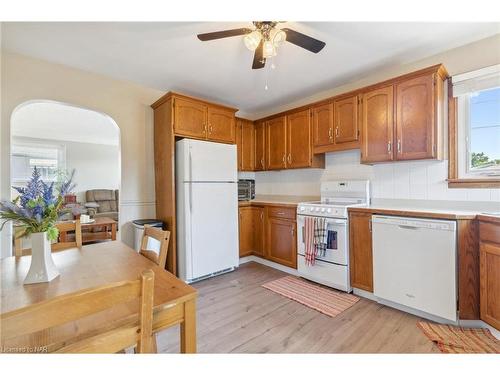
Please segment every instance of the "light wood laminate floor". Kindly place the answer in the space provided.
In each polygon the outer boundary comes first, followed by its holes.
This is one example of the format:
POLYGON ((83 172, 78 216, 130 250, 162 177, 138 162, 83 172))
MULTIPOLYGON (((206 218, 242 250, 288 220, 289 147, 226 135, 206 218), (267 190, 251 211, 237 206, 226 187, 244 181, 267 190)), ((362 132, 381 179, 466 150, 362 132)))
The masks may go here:
MULTIPOLYGON (((416 326, 417 317, 376 303, 363 298, 352 307, 334 318, 329 317, 305 306, 261 287, 263 283, 288 275, 275 269, 253 262, 241 265, 236 271, 193 284, 199 293, 197 308, 198 353, 422 353, 439 352, 433 343, 429 341, 416 326)), ((158 352, 178 352, 179 342, 179 333, 177 329, 170 329, 158 334, 158 352)))

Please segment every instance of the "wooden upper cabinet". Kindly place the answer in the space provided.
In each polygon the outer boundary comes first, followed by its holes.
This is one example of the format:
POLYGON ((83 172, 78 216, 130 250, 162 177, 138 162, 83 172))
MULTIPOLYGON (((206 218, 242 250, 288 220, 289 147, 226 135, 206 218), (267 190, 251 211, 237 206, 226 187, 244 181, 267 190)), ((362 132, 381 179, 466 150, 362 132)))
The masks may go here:
POLYGON ((238 171, 242 171, 242 157, 241 159, 242 151, 242 123, 244 120, 237 118, 236 121, 236 136, 237 156, 237 167, 238 171))
POLYGON ((265 170, 266 161, 265 152, 266 147, 265 136, 265 123, 261 121, 255 123, 255 152, 254 161, 255 159, 254 170, 257 171, 261 171, 265 170))
POLYGON ((314 147, 321 146, 326 146, 330 145, 334 143, 333 138, 334 119, 333 116, 334 111, 333 107, 333 103, 328 103, 326 104, 320 105, 312 108, 312 121, 313 139, 313 143, 314 147))
POLYGON ((347 97, 347 98, 334 101, 334 138, 335 144, 358 141, 359 132, 358 131, 358 95, 347 97))
POLYGON ((286 127, 287 147, 286 164, 287 168, 296 168, 307 167, 311 165, 312 150, 311 133, 311 118, 310 109, 294 113, 287 116, 287 129, 286 127))
POLYGON ((235 118, 233 111, 217 107, 209 106, 208 109, 208 117, 207 136, 209 140, 211 140, 229 143, 235 143, 236 139, 236 135, 235 118))
POLYGON ((179 98, 173 98, 174 114, 174 131, 176 135, 198 138, 206 138, 207 111, 207 106, 204 104, 194 100, 179 98))
POLYGON ((282 116, 266 121, 266 156, 267 160, 266 165, 266 169, 282 169, 286 168, 286 148, 287 140, 286 133, 287 125, 285 116, 282 116))
POLYGON ((253 171, 255 163, 255 131, 254 127, 253 122, 246 120, 242 120, 241 125, 241 171, 253 171))
POLYGON ((393 160, 393 135, 394 131, 393 110, 393 85, 370 91, 364 94, 362 106, 362 124, 361 161, 364 163, 387 161, 393 160))
POLYGON ((410 160, 431 158, 435 157, 436 149, 436 134, 434 89, 435 73, 422 76, 396 83, 396 160, 410 160))
POLYGON ((350 258, 350 276, 351 286, 371 292, 373 292, 373 267, 372 244, 371 221, 371 213, 353 213, 349 213, 350 258))

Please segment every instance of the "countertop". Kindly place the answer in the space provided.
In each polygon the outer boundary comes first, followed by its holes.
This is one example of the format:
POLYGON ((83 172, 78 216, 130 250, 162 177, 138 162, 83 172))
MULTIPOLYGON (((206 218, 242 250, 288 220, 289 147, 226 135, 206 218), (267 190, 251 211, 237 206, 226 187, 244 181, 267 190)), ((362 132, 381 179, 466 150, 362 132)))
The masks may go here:
POLYGON ((255 199, 248 201, 239 201, 239 206, 262 205, 275 205, 296 207, 299 203, 304 202, 318 201, 321 198, 317 196, 312 196, 278 195, 256 195, 255 199))
POLYGON ((468 220, 475 219, 479 214, 489 218, 500 220, 500 218, 492 213, 500 210, 500 202, 487 202, 489 203, 473 202, 439 201, 423 200, 408 200, 374 199, 370 205, 362 207, 352 207, 347 209, 351 212, 370 212, 376 214, 382 214, 428 218, 459 220, 468 220))

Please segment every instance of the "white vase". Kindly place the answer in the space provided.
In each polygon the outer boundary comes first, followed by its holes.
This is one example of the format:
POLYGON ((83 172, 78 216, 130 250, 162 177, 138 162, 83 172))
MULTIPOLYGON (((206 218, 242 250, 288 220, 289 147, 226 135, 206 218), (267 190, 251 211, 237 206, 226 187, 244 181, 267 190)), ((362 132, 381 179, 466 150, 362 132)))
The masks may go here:
POLYGON ((60 275, 53 261, 51 251, 51 245, 46 232, 31 233, 32 255, 30 268, 23 284, 31 284, 48 282, 60 275))

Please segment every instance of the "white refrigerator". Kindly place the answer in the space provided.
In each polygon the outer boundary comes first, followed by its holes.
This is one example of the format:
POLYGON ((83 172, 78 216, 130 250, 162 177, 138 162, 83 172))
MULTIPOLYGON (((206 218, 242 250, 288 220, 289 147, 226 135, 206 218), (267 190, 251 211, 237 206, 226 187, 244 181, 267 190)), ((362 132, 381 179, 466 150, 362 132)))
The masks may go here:
POLYGON ((187 282, 197 281, 220 273, 234 270, 239 265, 238 233, 237 159, 236 145, 232 145, 188 139, 184 139, 176 142, 176 184, 177 206, 177 240, 179 277, 187 282))

